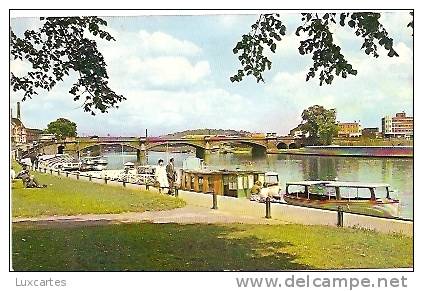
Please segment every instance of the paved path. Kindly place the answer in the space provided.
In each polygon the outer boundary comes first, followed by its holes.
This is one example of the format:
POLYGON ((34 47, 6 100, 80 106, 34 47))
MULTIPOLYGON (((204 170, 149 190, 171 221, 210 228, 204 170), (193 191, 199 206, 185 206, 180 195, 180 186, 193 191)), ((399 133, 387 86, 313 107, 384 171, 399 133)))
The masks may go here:
POLYGON ((93 214, 62 216, 45 216, 25 218, 12 218, 13 223, 36 223, 41 225, 60 224, 83 224, 96 225, 114 223, 128 223, 141 222, 164 223, 173 223, 188 224, 201 223, 205 224, 232 223, 259 224, 283 224, 283 221, 272 219, 259 218, 252 216, 243 216, 218 210, 214 210, 202 207, 188 205, 186 207, 163 211, 148 211, 140 213, 136 212, 129 212, 117 214, 93 214))

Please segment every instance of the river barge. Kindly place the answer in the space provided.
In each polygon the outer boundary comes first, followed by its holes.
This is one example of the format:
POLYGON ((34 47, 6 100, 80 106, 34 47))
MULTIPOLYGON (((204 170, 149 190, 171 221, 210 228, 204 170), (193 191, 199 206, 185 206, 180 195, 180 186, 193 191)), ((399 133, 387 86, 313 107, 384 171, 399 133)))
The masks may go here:
POLYGON ((268 196, 278 195, 280 191, 278 177, 277 173, 260 171, 240 170, 219 170, 201 169, 199 170, 181 170, 180 189, 183 190, 204 193, 214 193, 218 195, 242 198, 250 198, 250 190, 253 186, 255 182, 260 181, 268 196))

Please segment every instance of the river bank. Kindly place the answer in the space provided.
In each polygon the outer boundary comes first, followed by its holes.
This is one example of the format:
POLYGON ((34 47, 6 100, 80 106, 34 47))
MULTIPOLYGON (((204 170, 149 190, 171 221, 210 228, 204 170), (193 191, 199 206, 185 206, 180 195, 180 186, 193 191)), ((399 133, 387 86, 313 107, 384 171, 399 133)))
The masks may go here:
POLYGON ((267 153, 280 154, 304 155, 315 156, 331 156, 354 157, 366 157, 389 158, 413 158, 414 150, 412 146, 347 146, 331 145, 329 146, 307 146, 303 148, 297 149, 284 149, 269 151, 267 153))
POLYGON ((21 217, 14 216, 12 227, 12 266, 15 271, 114 271, 121 270, 146 271, 279 270, 378 268, 413 268, 412 237, 399 231, 392 233, 366 230, 359 226, 340 228, 333 225, 332 216, 322 223, 321 218, 303 213, 296 218, 308 219, 311 224, 290 222, 288 210, 280 211, 272 206, 272 219, 264 219, 264 204, 247 201, 248 207, 243 207, 236 198, 219 197, 218 210, 211 210, 211 195, 179 191, 179 198, 187 203, 186 207, 166 210, 127 212, 124 208, 110 215, 104 200, 114 197, 116 204, 123 199, 122 195, 116 195, 116 191, 124 191, 124 195, 136 199, 127 206, 133 208, 137 200, 146 198, 145 205, 151 208, 158 199, 177 201, 175 197, 160 194, 152 187, 147 192, 144 186, 93 179, 85 176, 55 172, 51 175, 46 173, 33 172, 41 182, 49 182, 48 188, 38 189, 22 189, 25 193, 18 193, 14 187, 11 196, 22 195, 28 200, 20 205, 13 203, 13 211, 17 207, 25 213, 39 205, 48 206, 44 213, 55 214, 49 206, 61 203, 55 215, 40 215, 21 217), (70 214, 62 211, 87 204, 104 208, 95 215, 70 214), (91 187, 101 187, 101 195, 93 195, 91 191, 85 192, 87 184, 91 187), (55 192, 53 197, 46 197, 50 204, 45 204, 46 189, 55 192), (62 190, 65 184, 73 185, 72 194, 62 190))
MULTIPOLYGON (((336 226, 338 222, 336 211, 317 209, 281 204, 272 204, 272 219, 279 221, 281 223, 296 223, 314 225, 319 225, 336 226)), ((359 228, 363 228, 385 233, 398 233, 410 236, 413 235, 413 221, 381 218, 348 213, 344 213, 344 225, 348 227, 359 228)), ((242 199, 224 196, 218 196, 218 200, 219 208, 229 213, 237 215, 255 217, 258 219, 265 217, 265 204, 251 201, 246 199, 242 199)), ((71 178, 109 186, 123 187, 127 189, 131 189, 148 190, 153 193, 158 191, 158 189, 149 185, 144 185, 114 181, 109 178, 94 178, 88 175, 82 175, 78 173, 67 173, 68 178, 71 178)), ((213 204, 211 195, 186 191, 178 191, 178 197, 182 198, 188 205, 210 208, 213 204)), ((51 172, 56 176, 62 176, 65 174, 58 171, 51 172)))

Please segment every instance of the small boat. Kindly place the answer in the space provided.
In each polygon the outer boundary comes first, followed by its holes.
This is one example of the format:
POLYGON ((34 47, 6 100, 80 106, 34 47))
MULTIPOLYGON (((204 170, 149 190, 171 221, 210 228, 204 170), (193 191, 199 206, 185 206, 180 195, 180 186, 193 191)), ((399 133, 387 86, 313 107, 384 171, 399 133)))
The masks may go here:
POLYGON ((250 190, 258 180, 264 186, 261 190, 262 195, 273 197, 273 196, 280 197, 280 190, 278 174, 274 172, 267 172, 247 170, 228 170, 224 169, 220 170, 202 169, 181 169, 180 189, 182 190, 205 193, 215 193, 218 195, 242 198, 249 198, 250 194, 250 190))
POLYGON ((99 171, 107 169, 107 165, 108 163, 107 159, 104 158, 100 156, 96 156, 98 157, 85 157, 81 158, 81 164, 80 169, 81 171, 92 170, 97 170, 99 171))
POLYGON ((351 182, 329 181, 299 181, 297 182, 290 182, 286 183, 286 193, 282 196, 286 203, 294 205, 321 208, 325 209, 340 210, 347 212, 385 217, 398 217, 399 213, 399 200, 390 197, 390 185, 385 183, 367 183, 351 182), (296 187, 294 191, 289 190, 296 187))
POLYGON ((135 168, 135 164, 132 162, 126 162, 124 165, 124 169, 133 169, 135 168))

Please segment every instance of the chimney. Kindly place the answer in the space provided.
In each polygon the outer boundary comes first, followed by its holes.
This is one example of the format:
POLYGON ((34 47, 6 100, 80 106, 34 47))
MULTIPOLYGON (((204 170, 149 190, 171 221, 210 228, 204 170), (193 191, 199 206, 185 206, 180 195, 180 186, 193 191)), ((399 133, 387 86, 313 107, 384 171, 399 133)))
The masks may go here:
POLYGON ((16 118, 20 120, 21 119, 20 108, 20 102, 17 102, 17 117, 16 118))

